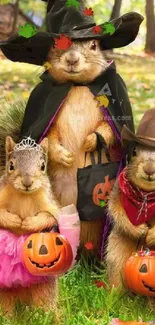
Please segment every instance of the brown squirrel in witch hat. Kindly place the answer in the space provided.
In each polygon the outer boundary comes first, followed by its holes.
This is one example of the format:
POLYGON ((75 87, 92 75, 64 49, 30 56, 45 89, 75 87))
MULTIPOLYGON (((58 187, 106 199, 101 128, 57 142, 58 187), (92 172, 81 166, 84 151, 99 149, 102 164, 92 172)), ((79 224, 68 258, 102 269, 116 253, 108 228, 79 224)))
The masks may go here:
POLYGON ((140 240, 142 236, 146 237, 145 242, 147 248, 154 249, 155 247, 155 109, 151 109, 146 111, 140 123, 136 135, 132 132, 124 125, 121 135, 122 135, 122 141, 125 147, 132 147, 131 159, 129 163, 119 176, 110 195, 108 206, 109 213, 111 218, 113 227, 108 240, 106 260, 108 272, 109 280, 111 284, 119 285, 124 282, 124 270, 126 262, 132 253, 136 251, 137 244, 140 240))
MULTIPOLYGON (((116 72, 115 63, 106 61, 104 51, 108 49, 125 46, 136 38, 140 25, 143 20, 142 16, 134 12, 126 14, 110 22, 114 27, 113 33, 104 33, 104 26, 100 25, 101 33, 95 33, 93 28, 97 27, 92 16, 87 17, 84 13, 85 6, 82 0, 79 3, 78 9, 72 6, 67 6, 65 0, 50 1, 50 9, 47 15, 48 32, 40 32, 28 39, 21 36, 16 36, 1 45, 1 49, 8 58, 14 61, 26 62, 41 65, 47 60, 52 66, 41 77, 42 82, 33 90, 28 101, 22 125, 17 121, 20 132, 20 137, 29 136, 40 142, 46 135, 49 139, 49 171, 56 195, 62 206, 77 203, 77 169, 84 166, 85 152, 95 151, 97 147, 96 131, 102 135, 112 153, 111 145, 117 154, 117 160, 121 160, 122 154, 122 149, 119 135, 124 122, 123 117, 129 117, 125 121, 130 130, 134 130, 131 106, 123 80, 116 72), (58 46, 63 36, 71 41, 66 49, 58 46), (100 98, 106 96, 106 106, 98 102, 100 98)), ((83 247, 87 241, 92 242, 95 249, 99 251, 103 232, 104 216, 104 211, 102 220, 81 221, 81 244, 83 247)), ((7 129, 14 135, 13 126, 9 127, 6 120, 7 129)), ((3 142, 4 127, 2 133, 0 128, 0 141, 3 142)), ((4 126, 5 114, 4 109, 2 118, 4 126)), ((103 163, 107 161, 104 154, 103 163)), ((89 158, 86 165, 90 164, 89 158)), ((2 148, 0 155, 3 156, 2 148)))

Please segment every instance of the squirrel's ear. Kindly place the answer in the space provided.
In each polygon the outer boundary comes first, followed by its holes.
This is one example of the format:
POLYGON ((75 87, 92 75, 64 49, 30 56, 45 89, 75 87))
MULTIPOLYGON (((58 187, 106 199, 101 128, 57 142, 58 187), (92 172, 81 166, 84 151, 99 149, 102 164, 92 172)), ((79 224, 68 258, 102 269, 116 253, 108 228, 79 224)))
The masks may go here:
POLYGON ((40 145, 45 153, 49 152, 48 151, 48 138, 46 137, 41 141, 40 145))
POLYGON ((5 146, 6 154, 9 155, 10 151, 11 153, 13 149, 16 144, 13 140, 12 137, 8 136, 7 135, 6 140, 5 146))

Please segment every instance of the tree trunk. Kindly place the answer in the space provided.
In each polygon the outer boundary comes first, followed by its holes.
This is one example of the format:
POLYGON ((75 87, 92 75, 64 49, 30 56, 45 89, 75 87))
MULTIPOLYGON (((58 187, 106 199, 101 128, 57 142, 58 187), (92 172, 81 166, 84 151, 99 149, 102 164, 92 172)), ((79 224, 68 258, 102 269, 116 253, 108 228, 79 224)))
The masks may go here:
POLYGON ((145 52, 147 53, 151 53, 155 52, 155 22, 154 5, 154 0, 146 0, 146 26, 147 28, 146 37, 145 52))
POLYGON ((14 7, 14 19, 12 29, 12 34, 14 34, 16 30, 17 20, 18 20, 19 6, 19 0, 16 0, 14 7))
POLYGON ((122 0, 115 0, 112 11, 111 15, 110 20, 114 19, 120 16, 120 12, 122 3, 122 0))

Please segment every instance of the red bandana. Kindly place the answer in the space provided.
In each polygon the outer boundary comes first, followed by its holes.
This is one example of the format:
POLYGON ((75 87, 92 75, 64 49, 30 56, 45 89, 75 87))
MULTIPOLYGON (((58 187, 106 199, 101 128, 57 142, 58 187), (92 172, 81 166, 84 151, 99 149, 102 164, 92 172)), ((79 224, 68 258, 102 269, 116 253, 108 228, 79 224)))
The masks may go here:
POLYGON ((121 192, 121 198, 122 204, 125 210, 130 221, 133 225, 138 225, 146 222, 150 220, 155 214, 155 191, 151 192, 147 192, 143 190, 142 190, 135 186, 130 182, 129 181, 126 176, 126 167, 121 173, 119 176, 119 184, 121 192))

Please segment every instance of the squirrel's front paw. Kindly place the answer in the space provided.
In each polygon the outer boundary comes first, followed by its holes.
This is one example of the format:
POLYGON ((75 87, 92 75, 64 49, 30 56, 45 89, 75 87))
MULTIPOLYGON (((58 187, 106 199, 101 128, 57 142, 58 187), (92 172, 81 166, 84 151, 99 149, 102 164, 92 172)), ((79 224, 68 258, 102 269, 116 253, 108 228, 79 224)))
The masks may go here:
POLYGON ((54 161, 63 165, 68 168, 72 167, 74 160, 73 153, 67 150, 63 147, 62 146, 58 146, 57 150, 55 147, 54 157, 54 161))
POLYGON ((97 137, 95 133, 91 133, 93 134, 88 135, 83 145, 83 149, 87 152, 91 152, 95 151, 97 144, 97 137))
POLYGON ((150 228, 146 237, 146 241, 145 239, 146 242, 146 245, 151 246, 155 246, 155 228, 152 228, 151 230, 150 228))
POLYGON ((36 215, 31 217, 28 217, 23 220, 22 227, 22 231, 25 232, 37 232, 42 230, 46 228, 49 228, 55 225, 56 223, 56 219, 48 214, 48 213, 41 212, 36 215))
POLYGON ((10 229, 14 231, 21 228, 21 225, 22 221, 20 217, 18 215, 10 213, 11 212, 8 212, 6 218, 6 228, 10 229))

